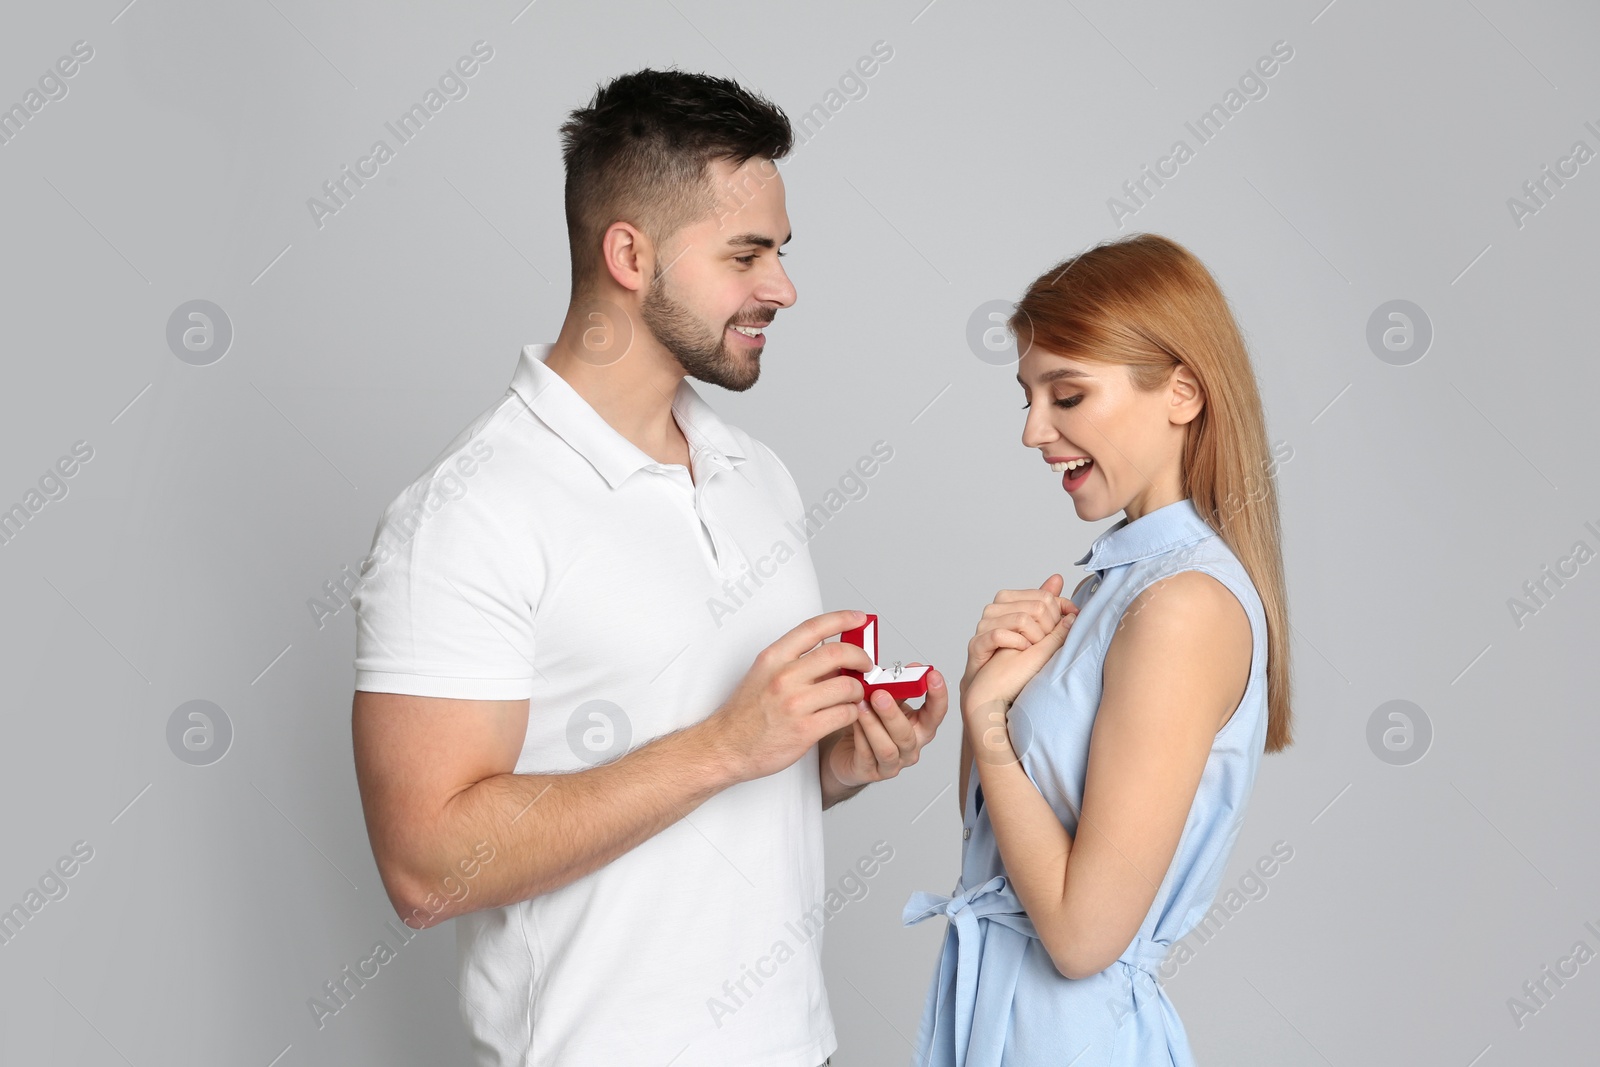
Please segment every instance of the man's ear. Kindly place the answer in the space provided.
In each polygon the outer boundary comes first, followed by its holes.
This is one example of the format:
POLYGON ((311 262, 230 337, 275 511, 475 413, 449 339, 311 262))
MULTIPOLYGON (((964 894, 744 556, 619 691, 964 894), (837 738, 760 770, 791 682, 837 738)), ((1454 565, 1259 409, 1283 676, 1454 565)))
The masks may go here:
POLYGON ((1205 391, 1188 365, 1180 364, 1174 371, 1171 383, 1171 415, 1173 424, 1185 425, 1197 417, 1205 407, 1205 391))
POLYGON ((621 287, 636 292, 646 289, 653 270, 655 250, 648 236, 628 222, 618 221, 611 224, 602 236, 602 262, 613 280, 621 287))

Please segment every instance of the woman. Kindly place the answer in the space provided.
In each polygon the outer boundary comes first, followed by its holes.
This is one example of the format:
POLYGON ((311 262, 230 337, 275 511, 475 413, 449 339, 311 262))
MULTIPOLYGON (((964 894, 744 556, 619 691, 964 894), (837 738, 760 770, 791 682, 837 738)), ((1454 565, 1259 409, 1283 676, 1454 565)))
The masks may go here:
POLYGON ((1180 245, 1155 235, 1137 235, 1094 248, 1053 268, 1032 284, 1009 321, 1022 353, 1018 366, 1028 408, 1022 439, 1061 479, 1079 518, 1091 523, 1124 512, 1077 563, 1093 573, 1065 600, 1059 573, 1035 590, 1002 591, 983 613, 959 690, 964 727, 960 774, 964 831, 962 875, 952 897, 915 893, 904 909, 907 926, 941 913, 951 920, 918 1031, 918 1066, 1193 1064, 1183 1025, 1156 977, 1164 957, 1210 908, 1244 815, 1261 754, 1290 744, 1288 633, 1272 455, 1249 357, 1221 291, 1204 267, 1180 245))

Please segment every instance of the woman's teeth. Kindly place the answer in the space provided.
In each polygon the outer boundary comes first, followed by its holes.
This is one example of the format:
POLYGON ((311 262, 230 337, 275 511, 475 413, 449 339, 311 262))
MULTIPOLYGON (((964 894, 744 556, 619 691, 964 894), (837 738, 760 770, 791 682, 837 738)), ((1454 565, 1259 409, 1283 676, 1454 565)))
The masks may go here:
POLYGON ((1052 463, 1050 466, 1052 471, 1058 472, 1075 471, 1092 463, 1092 460, 1085 458, 1071 461, 1052 463))

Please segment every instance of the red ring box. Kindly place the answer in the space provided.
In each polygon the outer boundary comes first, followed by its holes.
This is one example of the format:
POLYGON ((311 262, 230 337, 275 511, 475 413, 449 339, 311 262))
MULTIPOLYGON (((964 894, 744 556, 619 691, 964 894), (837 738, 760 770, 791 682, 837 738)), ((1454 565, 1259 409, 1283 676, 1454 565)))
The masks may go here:
POLYGON ((878 665, 878 615, 868 614, 863 626, 842 632, 840 640, 861 647, 870 655, 875 666, 869 673, 845 668, 843 673, 862 681, 865 690, 864 698, 869 698, 874 691, 882 690, 898 701, 926 696, 928 683, 927 675, 932 665, 902 666, 897 674, 892 666, 888 667, 878 665))

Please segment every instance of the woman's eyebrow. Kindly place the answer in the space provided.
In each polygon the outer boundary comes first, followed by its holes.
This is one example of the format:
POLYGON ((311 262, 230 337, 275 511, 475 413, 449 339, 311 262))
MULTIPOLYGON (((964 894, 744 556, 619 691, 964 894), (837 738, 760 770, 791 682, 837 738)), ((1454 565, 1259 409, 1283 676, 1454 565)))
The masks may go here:
MULTIPOLYGON (((1095 376, 1084 371, 1072 368, 1059 368, 1040 375, 1037 380, 1040 385, 1063 378, 1078 378, 1091 379, 1095 376)), ((1019 373, 1016 380, 1026 388, 1026 384, 1019 373)))

